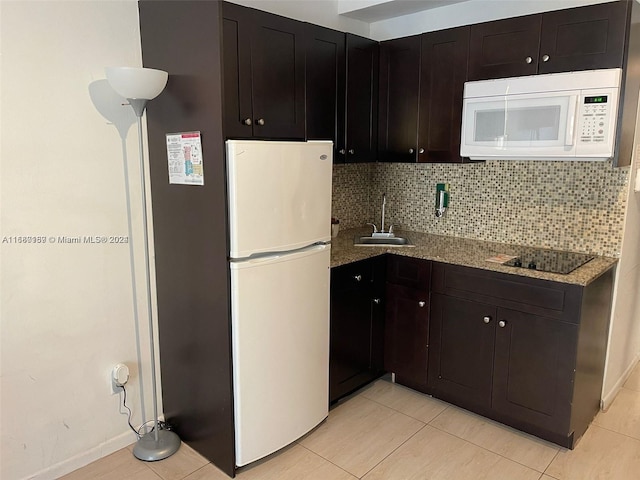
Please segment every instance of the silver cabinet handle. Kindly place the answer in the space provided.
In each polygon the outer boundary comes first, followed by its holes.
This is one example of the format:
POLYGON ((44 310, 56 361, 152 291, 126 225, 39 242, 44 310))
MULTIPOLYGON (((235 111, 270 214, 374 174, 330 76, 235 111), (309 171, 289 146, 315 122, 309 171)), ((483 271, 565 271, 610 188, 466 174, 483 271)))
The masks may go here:
POLYGON ((342 155, 344 155, 346 152, 347 151, 343 148, 339 150, 338 153, 342 155))
POLYGON ((533 60, 532 57, 529 56, 525 58, 525 62, 528 64, 531 64, 533 60))
POLYGON ((381 303, 381 299, 379 298, 374 298, 373 301, 375 304, 379 304, 381 303))
POLYGON ((355 154, 355 150, 354 149, 350 149, 349 148, 348 153, 352 155, 355 154))
POLYGON ((256 123, 261 126, 265 125, 265 120, 261 118, 260 118, 256 120, 256 123))
POLYGON ((412 148, 410 148, 409 151, 410 154, 413 154, 414 153, 414 149, 412 148))
POLYGON ((252 125, 252 121, 251 118, 246 118, 242 120, 242 124, 247 125, 245 126, 250 126, 252 125))
POLYGON ((502 320, 498 322, 499 327, 504 328, 506 325, 506 321, 504 321, 502 320))
POLYGON ((542 61, 545 62, 549 61, 550 57, 550 56, 545 54, 544 56, 543 54, 542 61))
POLYGON ((426 304, 426 302, 424 301, 419 301, 418 303, 419 307, 423 308, 426 304))
POLYGON ((484 316, 483 318, 483 322, 486 324, 490 323, 491 319, 491 317, 489 316, 484 316))
POLYGON ((353 279, 354 278, 357 282, 360 282, 362 279, 362 277, 359 273, 358 275, 354 275, 353 279))
POLYGON ((418 153, 421 154, 423 154, 425 152, 424 148, 420 148, 418 153))

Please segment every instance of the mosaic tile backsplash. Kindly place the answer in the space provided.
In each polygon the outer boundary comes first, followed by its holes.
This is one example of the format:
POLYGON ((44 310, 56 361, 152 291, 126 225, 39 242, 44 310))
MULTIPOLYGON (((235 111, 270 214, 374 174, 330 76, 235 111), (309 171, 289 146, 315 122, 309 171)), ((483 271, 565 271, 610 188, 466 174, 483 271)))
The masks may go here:
POLYGON ((382 163, 335 165, 333 175, 333 215, 340 220, 341 228, 357 227, 371 221, 379 226, 383 192, 387 195, 386 222, 406 229, 436 234, 618 257, 621 246, 629 167, 615 168, 608 162, 488 161, 468 164, 395 164, 382 163), (449 207, 443 217, 435 218, 436 183, 450 183, 449 207))

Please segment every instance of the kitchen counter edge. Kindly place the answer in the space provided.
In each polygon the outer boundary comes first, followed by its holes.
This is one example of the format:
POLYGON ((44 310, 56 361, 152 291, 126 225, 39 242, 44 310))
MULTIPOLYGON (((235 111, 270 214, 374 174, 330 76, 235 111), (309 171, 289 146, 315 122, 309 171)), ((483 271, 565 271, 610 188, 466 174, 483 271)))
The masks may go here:
POLYGON ((486 260, 499 254, 515 254, 518 247, 513 245, 410 231, 397 231, 396 235, 408 238, 414 247, 357 247, 352 244, 355 236, 370 234, 370 229, 358 228, 341 230, 337 237, 332 238, 331 263, 332 268, 388 253, 463 266, 563 283, 586 286, 616 264, 619 259, 602 256, 597 256, 587 263, 567 274, 548 273, 524 268, 515 268, 486 260))

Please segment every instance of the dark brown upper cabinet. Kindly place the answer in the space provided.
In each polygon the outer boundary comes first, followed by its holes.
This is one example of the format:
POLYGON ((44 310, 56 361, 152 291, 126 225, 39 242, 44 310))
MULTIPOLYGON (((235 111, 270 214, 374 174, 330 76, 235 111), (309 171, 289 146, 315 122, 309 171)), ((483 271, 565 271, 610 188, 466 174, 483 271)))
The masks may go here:
POLYGON ((378 42, 351 34, 346 34, 346 66, 347 70, 346 85, 346 148, 339 149, 336 161, 340 162, 342 157, 346 163, 370 162, 377 160, 377 146, 379 58, 379 46, 378 42))
POLYGON ((469 26, 422 34, 421 45, 420 108, 418 138, 418 162, 454 163, 463 161, 460 155, 460 132, 462 121, 462 108, 464 84, 467 79, 467 62, 469 46, 469 26))
POLYGON ((417 158, 420 72, 420 35, 385 41, 380 43, 380 90, 379 113, 379 160, 387 162, 415 162, 417 158))
POLYGON ((372 162, 377 160, 377 108, 379 56, 378 43, 368 39, 309 24, 307 24, 306 59, 306 124, 307 139, 312 140, 325 139, 334 141, 334 163, 372 162))
POLYGON ((226 138, 260 138, 305 139, 305 68, 304 23, 264 12, 224 2, 223 9, 224 132, 226 138))
POLYGON ((379 147, 381 160, 391 162, 462 162, 459 154, 463 88, 466 80, 469 36, 469 27, 460 27, 421 35, 381 42, 379 147))
POLYGON ((337 153, 345 148, 345 105, 346 95, 345 88, 346 80, 345 33, 309 24, 305 26, 306 32, 306 124, 307 140, 332 140, 334 144, 334 160, 344 161, 344 155, 337 153))
POLYGON ((469 80, 478 80, 546 73, 622 67, 625 41, 630 12, 631 3, 626 1, 611 2, 489 22, 471 26, 469 66, 469 80))

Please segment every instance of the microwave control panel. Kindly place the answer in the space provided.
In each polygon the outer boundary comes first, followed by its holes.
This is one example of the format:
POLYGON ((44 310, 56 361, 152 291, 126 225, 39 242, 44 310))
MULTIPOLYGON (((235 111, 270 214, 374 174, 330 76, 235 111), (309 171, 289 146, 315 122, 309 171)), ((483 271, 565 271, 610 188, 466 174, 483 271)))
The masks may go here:
POLYGON ((610 100, 609 95, 590 95, 581 98, 581 104, 579 108, 579 142, 585 144, 593 144, 604 143, 608 141, 610 126, 610 100))

